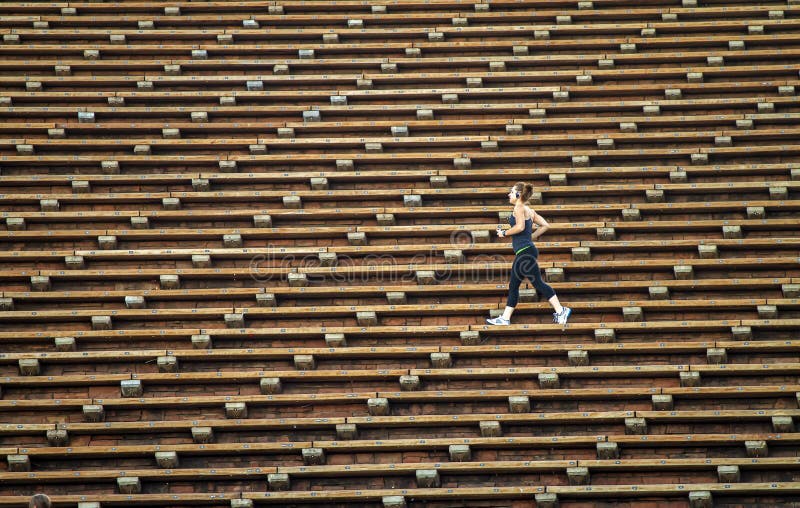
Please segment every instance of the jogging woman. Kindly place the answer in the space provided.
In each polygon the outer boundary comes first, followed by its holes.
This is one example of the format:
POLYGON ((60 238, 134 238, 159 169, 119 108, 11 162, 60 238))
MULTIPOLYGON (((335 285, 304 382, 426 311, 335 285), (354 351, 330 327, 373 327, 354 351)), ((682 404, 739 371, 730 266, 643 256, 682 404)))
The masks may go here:
POLYGON ((511 237, 515 256, 510 275, 509 292, 505 309, 502 315, 493 319, 487 319, 487 323, 494 325, 508 325, 519 299, 519 286, 525 278, 531 280, 538 294, 548 300, 554 309, 553 321, 561 325, 566 325, 572 310, 568 307, 563 307, 551 286, 544 282, 538 262, 538 251, 533 241, 549 229, 549 224, 546 220, 525 204, 530 198, 533 190, 532 185, 518 181, 511 189, 508 195, 509 203, 514 205, 513 214, 509 218, 510 229, 504 230, 498 225, 497 233, 500 238, 511 237), (540 226, 533 232, 533 223, 540 226))

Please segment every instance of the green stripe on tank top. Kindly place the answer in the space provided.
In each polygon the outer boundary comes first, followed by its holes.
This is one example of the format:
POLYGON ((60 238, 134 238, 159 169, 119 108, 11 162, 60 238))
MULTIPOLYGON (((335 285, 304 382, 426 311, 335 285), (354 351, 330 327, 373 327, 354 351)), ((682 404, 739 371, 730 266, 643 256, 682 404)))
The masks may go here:
POLYGON ((519 250, 515 252, 515 255, 517 255, 525 250, 530 248, 532 246, 528 245, 519 250))

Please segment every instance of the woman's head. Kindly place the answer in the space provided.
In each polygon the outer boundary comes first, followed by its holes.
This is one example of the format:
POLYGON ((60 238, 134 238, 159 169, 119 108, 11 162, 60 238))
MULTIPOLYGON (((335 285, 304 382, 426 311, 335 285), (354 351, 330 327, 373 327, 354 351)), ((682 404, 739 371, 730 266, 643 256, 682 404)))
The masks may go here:
POLYGON ((39 493, 32 496, 29 503, 29 508, 51 508, 52 504, 50 499, 47 495, 39 493))
POLYGON ((531 184, 523 182, 517 182, 511 189, 508 195, 509 201, 510 203, 515 204, 518 202, 523 203, 527 202, 532 195, 533 190, 533 186, 531 184))

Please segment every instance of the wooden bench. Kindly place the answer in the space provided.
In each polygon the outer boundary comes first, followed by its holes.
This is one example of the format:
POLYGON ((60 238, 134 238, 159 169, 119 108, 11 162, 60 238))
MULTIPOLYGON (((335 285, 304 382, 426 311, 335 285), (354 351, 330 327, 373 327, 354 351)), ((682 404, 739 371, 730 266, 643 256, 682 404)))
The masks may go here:
MULTIPOLYGON (((119 222, 130 222, 132 217, 146 217, 153 221, 170 221, 193 222, 216 220, 223 217, 228 221, 252 221, 255 215, 269 215, 273 223, 287 221, 293 223, 326 219, 339 219, 343 216, 354 219, 374 219, 379 214, 391 214, 394 218, 413 220, 430 218, 440 220, 463 217, 472 219, 476 217, 499 218, 509 213, 508 207, 489 205, 485 206, 449 206, 397 207, 312 208, 300 209, 272 208, 233 208, 220 211, 219 209, 97 211, 57 212, 7 211, 0 213, 0 218, 22 218, 26 223, 48 223, 75 222, 110 223, 112 229, 119 222)), ((568 205, 533 205, 539 214, 548 217, 566 217, 568 221, 574 216, 598 216, 598 222, 612 221, 627 209, 637 209, 651 217, 670 214, 737 212, 743 216, 752 207, 761 208, 764 214, 796 211, 800 205, 800 200, 757 200, 753 201, 695 201, 675 203, 636 203, 568 205)), ((678 193, 684 188, 677 188, 678 193)), ((636 222, 642 223, 638 217, 636 222)))
MULTIPOLYGON (((365 409, 369 399, 380 398, 386 399, 392 407, 411 404, 442 405, 441 412, 453 403, 468 403, 494 405, 499 402, 510 402, 515 397, 529 397, 531 405, 557 401, 571 402, 580 401, 620 401, 655 400, 654 396, 666 395, 678 401, 692 400, 696 408, 723 398, 727 400, 754 398, 779 400, 797 396, 800 385, 790 385, 749 385, 721 387, 618 387, 614 386, 606 388, 527 389, 459 390, 354 392, 336 393, 299 393, 256 395, 177 396, 140 397, 128 398, 12 399, 0 401, 0 406, 11 415, 16 411, 56 411, 60 413, 82 409, 86 405, 100 405, 106 410, 123 411, 156 408, 191 410, 206 407, 216 407, 220 409, 227 404, 241 403, 249 407, 289 407, 313 404, 315 407, 362 404, 365 409)), ((733 367, 740 376, 743 369, 733 367)), ((57 375, 52 383, 60 382, 57 375)), ((663 410, 654 403, 654 409, 663 410)), ((525 411, 511 410, 516 413, 525 411)), ((712 371, 711 367, 704 372, 712 371)))
MULTIPOLYGON (((431 271, 450 278, 454 271, 459 278, 469 276, 493 277, 510 269, 511 262, 492 262, 455 265, 443 264, 418 265, 401 263, 392 265, 356 265, 344 267, 324 267, 280 268, 261 266, 247 269, 247 273, 255 276, 260 280, 274 279, 283 281, 287 279, 289 273, 304 273, 308 276, 329 278, 358 277, 381 280, 386 277, 416 277, 420 271, 431 271)), ((673 272, 675 266, 690 266, 695 270, 730 270, 732 275, 747 267, 751 272, 755 271, 797 267, 797 257, 761 257, 759 258, 699 259, 676 260, 672 259, 646 259, 632 264, 630 260, 600 261, 559 261, 540 263, 541 269, 560 268, 572 278, 581 273, 592 273, 613 271, 621 273, 628 272, 673 272)), ((213 268, 63 270, 11 270, 0 272, 0 279, 7 281, 30 281, 33 276, 49 277, 51 282, 124 279, 131 280, 155 280, 164 275, 177 275, 184 279, 211 278, 231 278, 243 272, 243 268, 213 268)))
MULTIPOLYGON (((36 151, 65 151, 87 152, 99 150, 132 150, 136 146, 144 145, 155 151, 188 152, 195 150, 221 149, 242 151, 253 145, 263 145, 267 151, 277 150, 323 148, 334 150, 344 150, 363 147, 366 142, 381 143, 383 148, 401 150, 424 147, 435 150, 456 146, 466 150, 478 148, 487 141, 495 141, 505 146, 552 146, 561 144, 596 145, 597 134, 586 134, 563 135, 477 136, 395 137, 349 138, 330 138, 278 139, 274 138, 182 139, 137 138, 127 140, 121 145, 118 140, 38 139, 10 139, 0 140, 0 147, 10 148, 20 145, 32 145, 36 151)), ((765 129, 757 131, 705 131, 623 134, 602 137, 623 145, 631 145, 661 143, 713 143, 716 138, 728 136, 736 143, 774 141, 795 138, 800 130, 794 129, 765 129)))
MULTIPOLYGON (((643 28, 653 27, 663 34, 725 32, 741 32, 743 19, 706 21, 690 20, 679 22, 632 22, 611 24, 603 23, 559 25, 558 24, 477 26, 473 27, 457 27, 441 26, 436 29, 453 38, 485 35, 491 37, 519 37, 521 32, 532 32, 536 29, 545 30, 557 36, 570 35, 582 37, 615 34, 639 35, 643 28)), ((266 35, 263 30, 236 28, 202 30, 198 29, 173 30, 169 29, 135 30, 119 28, 112 33, 122 33, 132 40, 163 39, 200 39, 211 40, 218 34, 224 33, 233 35, 236 40, 264 40, 266 35)), ((354 36, 361 40, 378 37, 404 39, 427 34, 432 29, 422 28, 396 28, 388 34, 385 28, 368 28, 354 29, 344 27, 336 32, 346 40, 354 36)), ((39 40, 80 38, 77 30, 66 28, 35 30, 23 28, 9 28, 6 33, 14 33, 26 38, 34 36, 39 40)), ((283 29, 274 28, 267 31, 272 38, 293 40, 319 37, 326 31, 318 28, 283 29)), ((796 29, 798 25, 794 19, 768 19, 760 17, 756 22, 767 30, 784 29, 796 29)), ((110 31, 99 29, 84 29, 85 38, 105 39, 110 31)), ((685 20, 689 10, 683 13, 685 20)))
POLYGON ((262 477, 266 473, 288 474, 289 478, 374 476, 381 475, 411 475, 420 470, 435 470, 444 475, 465 474, 526 474, 547 472, 565 475, 567 468, 584 467, 590 471, 606 472, 645 471, 653 473, 678 469, 695 470, 716 470, 720 466, 737 466, 745 469, 792 470, 800 466, 800 459, 782 458, 737 459, 688 459, 593 460, 561 460, 460 462, 454 463, 393 463, 382 465, 364 464, 345 466, 331 465, 242 468, 186 469, 182 468, 162 469, 139 469, 116 471, 74 471, 15 473, 0 473, 0 478, 10 483, 17 483, 24 479, 38 483, 66 481, 112 481, 122 476, 138 478, 142 480, 160 480, 165 477, 178 481, 193 478, 208 480, 262 477))
MULTIPOLYGON (((204 49, 212 54, 249 55, 256 53, 263 55, 296 55, 298 49, 314 49, 315 55, 373 53, 402 53, 407 48, 414 47, 439 53, 462 53, 466 51, 503 54, 513 50, 514 46, 523 46, 535 51, 546 49, 553 51, 568 49, 582 49, 586 52, 593 50, 606 52, 610 48, 618 50, 620 44, 627 43, 636 44, 637 49, 685 49, 697 47, 728 48, 730 36, 714 34, 702 37, 694 36, 692 32, 671 37, 631 37, 628 33, 615 36, 576 39, 533 40, 524 38, 492 41, 470 40, 442 42, 429 41, 376 43, 366 42, 330 44, 315 42, 301 45, 295 44, 242 44, 226 43, 176 44, 162 45, 129 43, 124 45, 98 43, 80 46, 53 44, 34 44, 0 47, 0 55, 24 55, 37 54, 60 55, 82 55, 82 49, 100 50, 103 55, 149 55, 186 54, 195 49, 204 49)), ((790 46, 798 40, 796 34, 790 32, 780 35, 741 35, 739 39, 749 46, 790 46)), ((620 54, 615 57, 627 59, 627 54, 620 54)))
MULTIPOLYGON (((619 9, 608 11, 602 9, 580 10, 515 10, 508 12, 488 12, 462 13, 458 11, 442 12, 435 10, 422 13, 404 12, 396 13, 392 8, 381 14, 364 13, 360 15, 368 26, 385 28, 412 25, 449 24, 454 17, 463 16, 470 24, 469 28, 473 29, 485 24, 493 28, 508 26, 512 22, 552 23, 558 15, 567 15, 570 19, 569 25, 579 21, 589 25, 622 19, 641 21, 657 21, 666 10, 658 7, 626 10, 619 9)), ((329 25, 346 26, 348 13, 301 14, 297 13, 276 15, 266 14, 250 14, 251 18, 267 26, 284 27, 298 26, 313 27, 329 25)), ((146 17, 159 27, 175 27, 236 26, 241 24, 242 16, 234 14, 203 15, 194 13, 178 15, 167 15, 163 12, 146 17)), ((112 26, 135 27, 141 16, 79 15, 62 15, 38 15, 36 20, 49 22, 55 27, 81 27, 112 26)), ((767 6, 761 8, 735 7, 724 10, 711 8, 699 10, 669 9, 689 19, 713 18, 721 13, 733 17, 757 17, 766 14, 767 6)))
MULTIPOLYGON (((467 122, 451 120, 405 120, 401 123, 412 132, 441 132, 471 130, 500 129, 508 125, 516 124, 532 130, 604 128, 617 130, 623 122, 635 123, 638 128, 671 126, 678 122, 684 125, 713 126, 732 126, 736 121, 749 119, 767 124, 795 124, 800 116, 792 113, 775 114, 764 114, 666 115, 642 117, 634 116, 564 117, 540 119, 522 118, 474 119, 467 122)), ((48 129, 60 127, 70 134, 88 134, 113 131, 141 135, 145 133, 162 135, 162 128, 176 128, 183 132, 194 134, 202 133, 211 134, 222 132, 262 132, 283 127, 293 128, 296 133, 320 134, 324 133, 365 132, 374 133, 377 128, 382 128, 390 134, 390 128, 398 125, 397 121, 335 122, 324 121, 307 123, 270 121, 259 123, 245 121, 236 123, 215 121, 208 123, 172 122, 121 122, 83 123, 65 122, 53 123, 41 122, 7 123, 2 126, 0 131, 16 134, 46 134, 48 129)), ((41 95, 28 92, 5 92, 2 96, 18 100, 41 95)), ((139 96, 167 97, 174 96, 179 99, 185 96, 180 92, 159 92, 148 94, 130 92, 139 96)), ((563 172, 589 172, 593 168, 564 168, 563 172)), ((461 89, 448 88, 438 90, 442 93, 456 93, 461 89)), ((67 92, 49 93, 54 98, 65 96, 67 92)), ((703 167, 687 167, 686 171, 701 171, 703 167)), ((126 97, 125 92, 118 92, 108 96, 126 97)), ((88 100, 103 92, 85 94, 88 100)), ((214 92, 196 92, 195 96, 210 95, 214 92)), ((349 94, 347 90, 336 90, 333 94, 349 94)), ((122 175, 102 175, 107 177, 126 178, 122 175)), ((698 86, 698 90, 704 90, 712 85, 698 86)), ((142 175, 148 178, 157 178, 159 175, 142 175)), ((636 168, 618 168, 630 172, 636 168)), ((247 93, 234 91, 233 96, 247 93)), ((235 175, 223 174, 219 177, 231 177, 235 175)), ((269 173, 258 176, 268 177, 269 173)), ((780 165, 761 165, 776 167, 780 165)), ((537 168, 541 171, 549 168, 537 168)), ((780 83, 772 83, 778 87, 780 83)))
MULTIPOLYGON (((0 59, 0 68, 16 70, 21 63, 30 65, 32 70, 52 72, 56 66, 65 65, 73 72, 112 70, 142 73, 163 73, 166 65, 179 65, 182 73, 223 69, 263 71, 278 65, 286 65, 295 71, 311 69, 323 72, 350 69, 361 69, 367 72, 380 72, 385 64, 396 65, 401 71, 462 69, 466 67, 474 71, 497 61, 515 69, 525 69, 542 66, 542 60, 532 56, 484 55, 469 57, 462 56, 444 57, 431 56, 407 57, 399 53, 386 55, 386 48, 382 56, 353 55, 348 59, 324 52, 312 59, 300 58, 281 58, 270 53, 266 59, 243 59, 223 58, 215 48, 210 51, 211 58, 195 59, 183 52, 172 56, 157 54, 163 59, 151 60, 138 59, 114 60, 105 55, 102 59, 88 61, 84 59, 36 60, 0 59)), ((649 61, 668 65, 685 64, 705 67, 704 77, 734 73, 753 77, 753 73, 742 68, 736 68, 736 64, 751 63, 768 66, 775 74, 792 75, 776 66, 769 66, 770 58, 777 51, 787 58, 797 57, 797 51, 792 48, 777 50, 749 50, 745 51, 697 49, 680 44, 679 48, 687 51, 672 52, 661 50, 650 53, 620 54, 611 51, 628 42, 624 39, 603 39, 595 43, 599 47, 589 48, 600 53, 573 55, 555 55, 548 58, 550 64, 593 66, 606 57, 613 57, 614 65, 618 63, 628 71, 630 65, 643 64, 649 61), (709 57, 724 58, 732 65, 725 70, 705 66, 709 57)), ((585 42, 534 44, 525 45, 530 49, 542 51, 575 50, 586 46, 585 42)), ((602 82, 609 75, 631 79, 641 76, 643 71, 636 69, 622 75, 617 69, 592 71, 591 77, 602 82)), ((656 75, 686 78, 686 73, 666 69, 656 75)), ((582 75, 573 71, 555 71, 555 78, 582 75)))
MULTIPOLYGON (((231 499, 241 499, 241 492, 200 493, 196 494, 186 493, 136 494, 138 495, 105 493, 98 495, 71 495, 63 494, 50 496, 52 502, 68 506, 76 506, 80 503, 91 502, 86 500, 93 499, 99 502, 113 503, 120 506, 139 506, 143 503, 150 506, 175 506, 175 503, 192 506, 230 506, 231 499)), ((30 498, 29 494, 24 496, 0 496, 0 506, 11 508, 22 508, 30 498)))
MULTIPOLYGON (((118 385, 122 380, 140 380, 146 387, 150 384, 159 386, 192 383, 252 383, 264 378, 277 378, 283 383, 296 383, 334 381, 339 377, 346 376, 353 381, 386 381, 396 382, 403 375, 418 376, 422 382, 444 380, 532 379, 544 374, 556 374, 559 378, 576 379, 600 377, 606 379, 621 378, 631 381, 636 378, 644 377, 648 383, 653 378, 677 378, 677 374, 683 372, 698 372, 702 377, 733 376, 774 375, 797 375, 800 370, 800 363, 786 363, 772 364, 672 365, 642 365, 633 367, 615 366, 555 367, 473 368, 369 370, 243 371, 219 371, 212 375, 202 372, 155 373, 78 375, 52 376, 5 376, 0 379, 0 384, 7 388, 118 385)), ((464 393, 454 400, 468 398, 475 394, 464 393)), ((406 396, 419 400, 417 394, 406 396)), ((727 396, 737 394, 732 389, 727 396)), ((341 403, 343 399, 339 395, 336 400, 341 403)), ((589 396, 598 396, 597 391, 589 396)))
MULTIPOLYGON (((16 302, 28 303, 69 302, 112 302, 123 303, 125 296, 142 296, 148 301, 199 300, 215 299, 220 300, 252 300, 260 294, 268 293, 275 296, 275 306, 281 306, 283 299, 310 299, 327 298, 335 294, 338 299, 366 297, 383 298, 390 292, 403 293, 408 297, 427 297, 435 294, 448 297, 483 295, 504 295, 507 290, 507 284, 479 284, 433 285, 353 286, 345 286, 333 291, 326 287, 287 287, 253 288, 157 290, 67 291, 45 291, 41 292, 19 291, 3 291, 0 297, 9 298, 16 302)), ((740 291, 744 290, 777 291, 787 284, 792 284, 792 278, 774 278, 748 279, 704 279, 649 281, 581 282, 554 282, 550 285, 561 294, 592 294, 600 292, 638 293, 651 287, 665 287, 672 291, 687 291, 691 289, 698 291, 740 291)))
POLYGON ((491 450, 537 448, 574 448, 579 447, 594 448, 597 443, 612 442, 624 446, 625 450, 646 448, 691 446, 708 448, 734 445, 743 448, 746 441, 763 440, 773 446, 798 444, 799 434, 783 434, 681 434, 634 436, 630 435, 564 436, 535 436, 459 438, 389 439, 374 440, 300 441, 274 443, 228 443, 97 446, 10 448, 0 449, 0 454, 25 454, 40 460, 58 460, 64 457, 86 458, 121 457, 147 457, 158 451, 174 451, 183 456, 216 456, 234 453, 251 455, 298 454, 303 448, 322 448, 326 454, 376 452, 413 451, 446 451, 451 444, 464 444, 475 450, 487 449, 491 450))
POLYGON ((126 351, 122 354, 106 351, 0 353, 0 364, 15 364, 21 359, 36 359, 45 364, 74 363, 92 363, 142 361, 151 361, 161 356, 172 355, 182 363, 256 359, 261 360, 291 360, 298 355, 310 355, 319 360, 388 359, 404 360, 426 358, 432 353, 448 353, 454 360, 487 357, 559 357, 566 358, 569 351, 584 351, 593 355, 635 355, 661 353, 673 355, 683 353, 706 354, 709 348, 722 348, 733 353, 770 353, 793 352, 797 347, 797 341, 787 340, 759 340, 755 341, 716 341, 681 343, 655 342, 633 342, 610 344, 599 343, 595 344, 555 344, 471 345, 449 346, 443 345, 392 347, 379 346, 363 347, 346 347, 238 348, 227 348, 200 350, 186 349, 126 351))
MULTIPOLYGON (((421 317, 442 315, 469 316, 483 316, 489 311, 498 312, 504 307, 502 303, 492 302, 488 303, 463 303, 367 305, 323 305, 307 307, 286 306, 280 307, 213 307, 209 308, 127 309, 46 310, 7 311, 0 313, 0 322, 25 322, 29 323, 60 322, 86 323, 98 316, 108 317, 115 322, 164 321, 169 320, 176 323, 195 320, 218 321, 230 314, 241 314, 243 320, 309 319, 315 316, 356 319, 359 313, 373 313, 378 321, 404 316, 417 316, 421 317)), ((646 313, 648 317, 662 313, 672 314, 682 312, 702 311, 724 313, 739 312, 743 317, 755 315, 761 307, 768 305, 774 306, 777 312, 792 311, 800 307, 800 299, 734 299, 716 298, 712 300, 606 300, 602 302, 571 302, 572 308, 590 320, 597 319, 597 315, 628 319, 625 315, 627 307, 635 307, 639 313, 646 313)), ((548 303, 519 303, 520 313, 548 316, 550 308, 548 303)))
MULTIPOLYGON (((411 188, 352 190, 326 190, 200 191, 93 193, 18 193, 0 193, 0 202, 9 205, 40 205, 42 199, 58 200, 59 204, 128 203, 163 203, 163 198, 178 198, 183 203, 214 203, 231 201, 270 202, 281 201, 286 196, 297 196, 306 201, 346 201, 370 199, 387 201, 397 207, 397 201, 408 195, 419 195, 422 200, 467 199, 465 198, 499 201, 505 188, 501 187, 471 188, 411 188)), ((787 193, 800 188, 800 182, 787 180, 769 182, 759 181, 696 183, 619 184, 547 186, 538 189, 544 199, 587 195, 591 193, 600 193, 617 196, 635 196, 634 202, 646 202, 646 192, 656 190, 676 196, 697 194, 764 193, 768 196, 771 188, 783 188, 787 193)), ((8 211, 5 216, 13 216, 8 211)))
MULTIPOLYGON (((331 182, 351 183, 362 180, 387 181, 424 181, 435 175, 446 176, 449 180, 461 182, 489 179, 497 180, 542 179, 552 174, 564 174, 572 178, 666 178, 672 172, 683 171, 690 177, 697 177, 717 175, 726 177, 751 176, 786 175, 790 173, 791 164, 722 164, 710 166, 652 166, 590 167, 584 168, 564 167, 517 169, 422 170, 364 171, 276 172, 214 173, 121 174, 117 175, 86 174, 82 176, 34 174, 23 176, 4 176, 0 182, 5 187, 48 185, 67 185, 78 179, 87 181, 92 185, 112 185, 127 184, 152 185, 157 184, 190 185, 193 178, 209 179, 209 184, 216 186, 232 185, 244 182, 273 183, 278 181, 303 182, 313 177, 325 177, 331 182)), ((677 122, 692 117, 680 117, 677 122)), ((233 128, 231 123, 222 126, 233 128)))
MULTIPOLYGON (((185 164, 190 163, 216 165, 222 160, 234 161, 244 167, 253 164, 263 164, 272 165, 284 163, 290 158, 299 165, 333 163, 337 160, 352 160, 356 166, 367 164, 411 164, 423 162, 429 164, 451 164, 465 152, 371 153, 341 152, 315 155, 305 154, 231 155, 224 159, 219 156, 197 155, 154 155, 146 156, 120 155, 112 157, 121 165, 138 164, 147 166, 185 164)), ((757 147, 645 149, 584 150, 581 154, 600 164, 606 164, 633 157, 640 160, 668 157, 672 159, 689 160, 693 154, 709 154, 722 159, 745 156, 760 157, 780 153, 793 153, 798 150, 797 145, 761 145, 757 147)), ((544 161, 559 161, 563 163, 570 161, 576 152, 565 150, 544 150, 534 153, 527 151, 482 152, 468 153, 471 163, 486 164, 495 164, 544 161)), ((9 167, 38 166, 49 164, 67 164, 79 166, 96 166, 109 159, 108 155, 84 155, 79 156, 53 155, 10 155, 3 158, 9 167)))
POLYGON ((586 425, 610 423, 622 424, 626 418, 644 418, 655 423, 702 422, 747 421, 766 422, 773 416, 790 416, 795 417, 800 414, 800 410, 788 409, 786 410, 708 410, 686 411, 628 411, 540 413, 485 414, 445 415, 382 416, 348 417, 346 422, 369 428, 374 427, 386 428, 411 426, 420 428, 442 426, 473 426, 482 421, 498 421, 502 424, 517 425, 586 425))
POLYGON ((539 324, 535 325, 514 324, 501 329, 487 325, 395 326, 355 327, 328 326, 316 329, 300 327, 227 329, 200 329, 196 328, 154 331, 150 330, 134 330, 94 331, 67 329, 32 332, 0 332, 0 338, 3 342, 26 340, 51 340, 56 337, 73 336, 79 340, 95 341, 138 340, 163 340, 171 337, 188 339, 192 335, 204 333, 213 338, 225 339, 238 337, 267 339, 291 336, 298 339, 323 338, 325 333, 343 333, 356 338, 391 337, 404 337, 410 334, 417 336, 457 337, 461 331, 476 331, 491 337, 501 337, 505 335, 527 335, 557 331, 571 333, 592 332, 596 329, 605 328, 623 333, 635 330, 640 333, 679 331, 683 333, 706 331, 721 331, 730 332, 731 328, 739 326, 787 328, 797 326, 800 320, 794 319, 748 320, 709 320, 636 322, 617 322, 612 325, 588 323, 573 323, 565 329, 560 325, 539 324))

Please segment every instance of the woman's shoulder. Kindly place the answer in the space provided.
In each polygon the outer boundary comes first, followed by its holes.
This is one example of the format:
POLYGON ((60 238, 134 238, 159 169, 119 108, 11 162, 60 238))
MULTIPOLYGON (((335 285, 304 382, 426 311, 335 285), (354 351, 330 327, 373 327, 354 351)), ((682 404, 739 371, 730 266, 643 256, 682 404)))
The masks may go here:
POLYGON ((534 217, 535 211, 530 207, 526 205, 522 204, 520 204, 521 209, 524 214, 524 216, 526 219, 531 219, 534 217))

